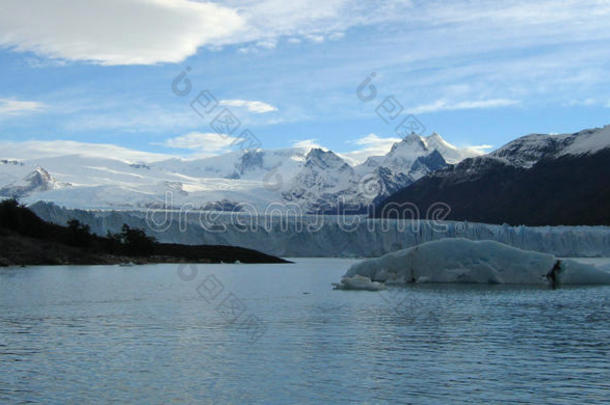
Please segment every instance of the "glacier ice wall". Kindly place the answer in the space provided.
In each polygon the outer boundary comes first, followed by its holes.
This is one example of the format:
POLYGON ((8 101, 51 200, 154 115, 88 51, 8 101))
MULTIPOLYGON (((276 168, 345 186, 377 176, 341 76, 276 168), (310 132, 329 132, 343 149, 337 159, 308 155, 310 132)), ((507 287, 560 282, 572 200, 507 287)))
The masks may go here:
POLYGON ((31 206, 32 210, 44 219, 61 225, 73 218, 89 225, 94 233, 105 236, 107 232, 118 232, 123 224, 142 229, 162 242, 192 244, 232 245, 255 249, 269 254, 287 257, 375 257, 430 241, 446 238, 464 238, 472 240, 493 240, 515 247, 565 257, 573 256, 584 257, 610 256, 610 227, 573 226, 535 227, 480 224, 482 223, 419 221, 384 219, 371 219, 361 216, 318 216, 256 215, 204 212, 189 212, 167 211, 151 213, 140 211, 90 211, 65 209, 49 203, 37 203, 31 206))

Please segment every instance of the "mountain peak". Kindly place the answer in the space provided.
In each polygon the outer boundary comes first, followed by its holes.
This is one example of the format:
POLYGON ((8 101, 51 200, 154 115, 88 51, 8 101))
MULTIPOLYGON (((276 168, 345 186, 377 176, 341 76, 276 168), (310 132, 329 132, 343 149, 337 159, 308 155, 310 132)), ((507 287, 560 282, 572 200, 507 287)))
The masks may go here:
POLYGON ((40 185, 53 183, 55 182, 54 178, 50 174, 50 173, 43 168, 38 166, 29 174, 23 180, 31 184, 36 184, 40 185))
POLYGON ((437 133, 435 132, 424 139, 428 149, 438 151, 443 157, 447 163, 454 164, 458 163, 463 160, 470 157, 474 157, 482 154, 468 148, 459 148, 448 142, 437 133))
POLYGON ((306 157, 306 161, 305 166, 310 167, 317 167, 323 169, 336 168, 341 167, 346 165, 349 166, 344 160, 333 152, 324 150, 320 148, 312 148, 306 157))
POLYGON ((418 143, 419 142, 423 142, 423 138, 415 133, 414 132, 410 132, 412 133, 403 138, 402 142, 404 142, 408 144, 418 143))
POLYGON ((33 192, 41 192, 55 189, 58 185, 56 180, 52 177, 48 171, 41 167, 37 167, 21 180, 10 185, 0 189, 0 195, 15 198, 19 198, 27 195, 33 192))
POLYGON ((404 153, 404 151, 408 151, 411 153, 424 153, 428 151, 428 149, 423 138, 415 133, 411 133, 411 134, 402 139, 400 142, 395 143, 392 147, 390 151, 386 156, 390 156, 399 153, 404 153))

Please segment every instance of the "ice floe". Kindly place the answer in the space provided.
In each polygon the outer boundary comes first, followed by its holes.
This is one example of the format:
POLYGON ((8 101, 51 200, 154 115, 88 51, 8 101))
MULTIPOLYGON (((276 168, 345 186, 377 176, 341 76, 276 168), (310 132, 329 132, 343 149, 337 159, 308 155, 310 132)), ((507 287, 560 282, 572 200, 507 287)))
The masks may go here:
POLYGON ((610 284, 610 273, 592 265, 571 260, 563 260, 552 255, 519 249, 493 241, 473 241, 466 239, 454 238, 429 242, 387 254, 377 258, 365 260, 352 266, 338 285, 356 289, 360 286, 368 290, 371 285, 382 288, 373 283, 389 284, 430 283, 522 284, 545 285, 554 286, 576 284, 610 284))

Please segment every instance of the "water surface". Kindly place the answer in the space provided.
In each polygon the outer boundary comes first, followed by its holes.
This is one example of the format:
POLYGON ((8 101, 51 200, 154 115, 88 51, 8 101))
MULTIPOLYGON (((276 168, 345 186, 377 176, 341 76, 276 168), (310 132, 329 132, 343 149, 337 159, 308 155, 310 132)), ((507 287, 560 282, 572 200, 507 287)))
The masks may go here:
POLYGON ((467 401, 499 403, 604 403, 610 390, 610 287, 578 287, 555 290, 523 287, 427 285, 376 292, 333 291, 329 283, 337 281, 353 261, 338 259, 298 259, 295 265, 200 265, 195 269, 164 264, 133 267, 103 266, 35 267, 0 270, 0 402, 80 403, 84 402, 213 403, 328 403, 369 402, 458 403, 467 401))

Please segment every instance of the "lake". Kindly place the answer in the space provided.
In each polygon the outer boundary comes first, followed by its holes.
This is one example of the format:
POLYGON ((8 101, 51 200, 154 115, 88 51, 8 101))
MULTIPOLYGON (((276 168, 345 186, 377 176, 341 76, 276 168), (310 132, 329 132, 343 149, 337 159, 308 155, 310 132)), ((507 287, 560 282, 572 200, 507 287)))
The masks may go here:
POLYGON ((454 285, 419 285, 374 292, 332 290, 331 283, 337 281, 354 260, 336 259, 297 259, 294 265, 205 265, 87 266, 9 268, 0 270, 0 402, 84 403, 89 402, 194 403, 459 403, 467 401, 493 403, 607 403, 610 386, 610 287, 575 287, 555 290, 529 287, 454 285))

